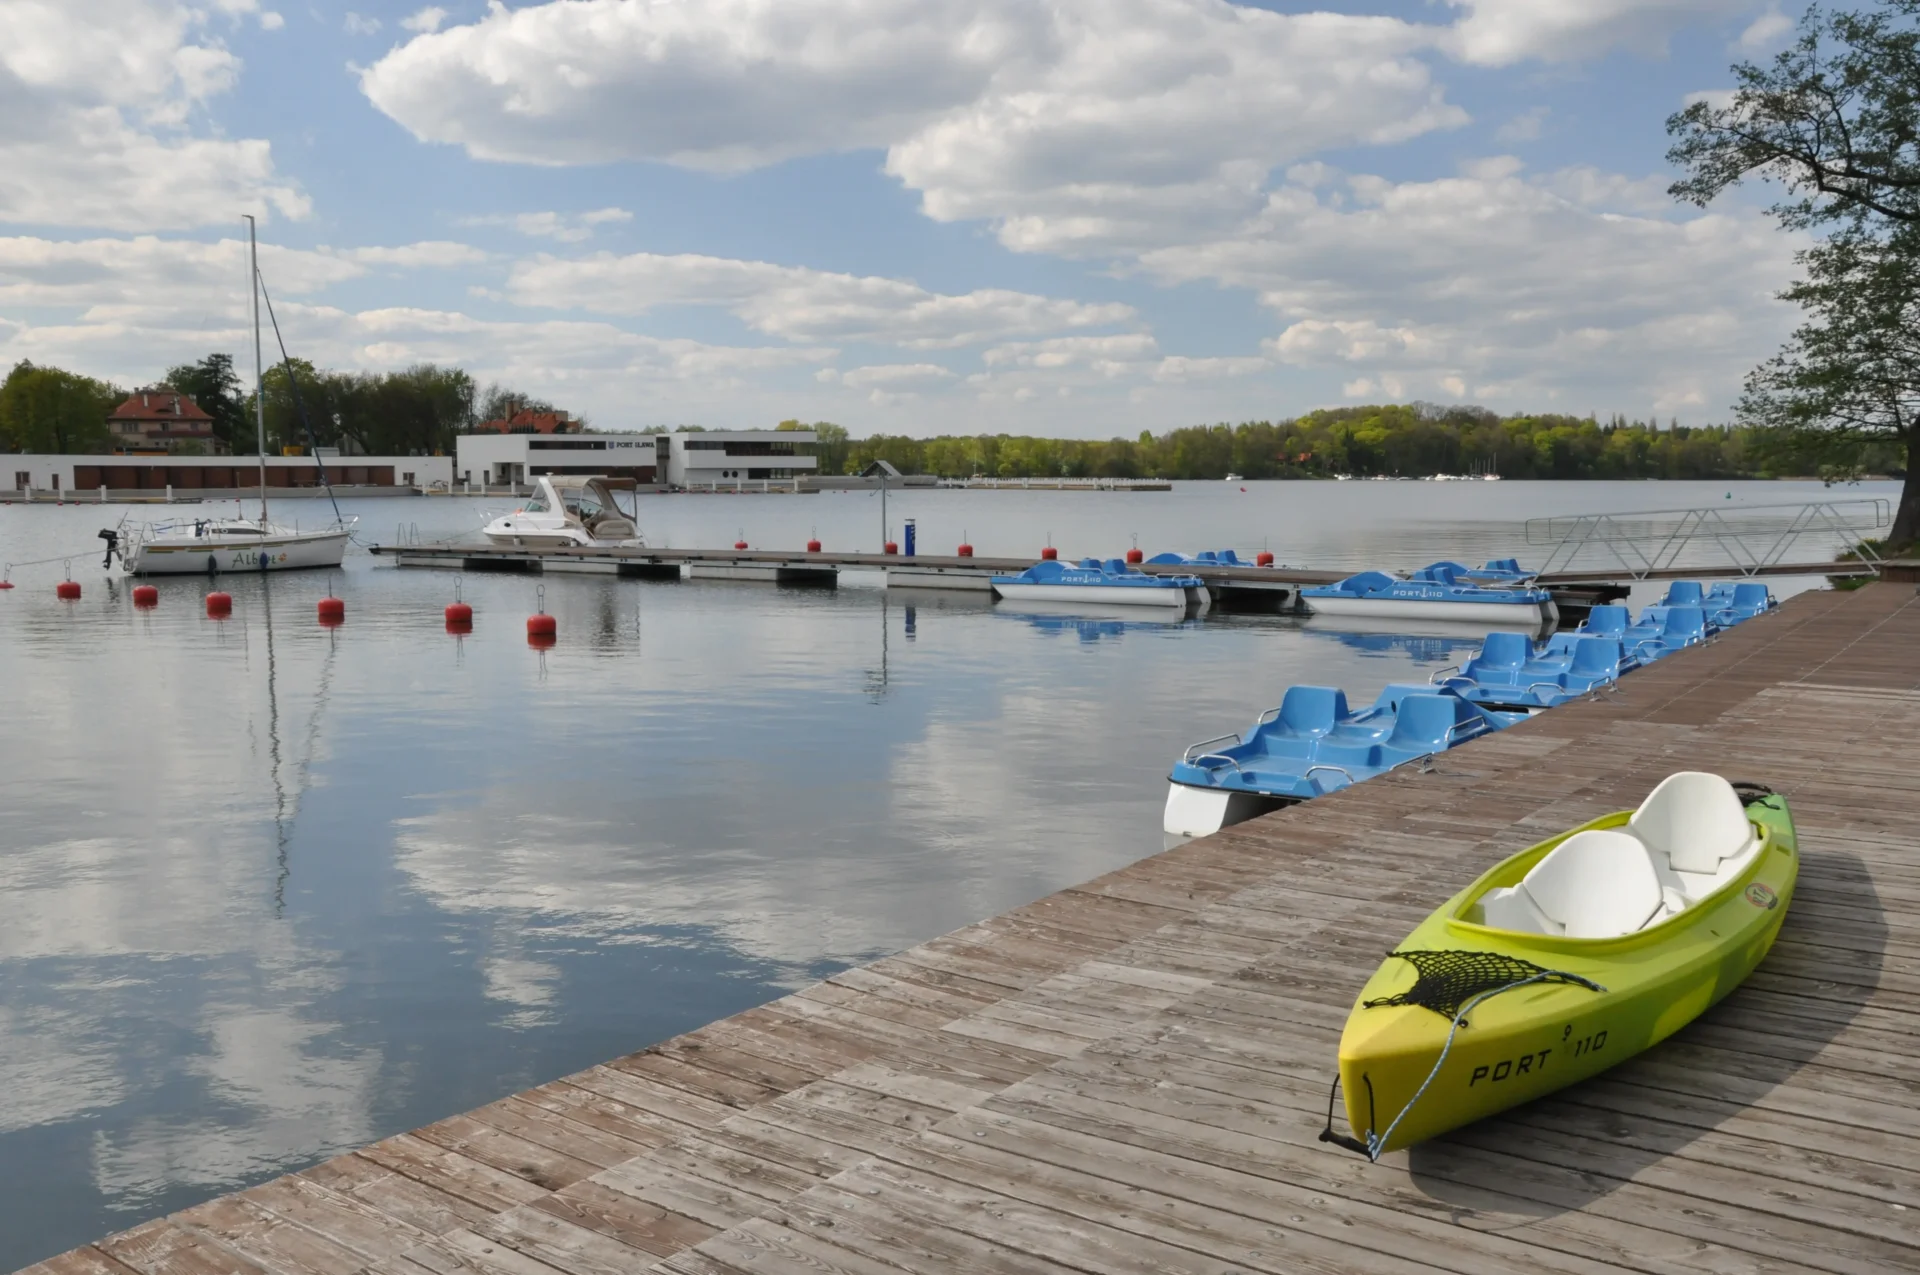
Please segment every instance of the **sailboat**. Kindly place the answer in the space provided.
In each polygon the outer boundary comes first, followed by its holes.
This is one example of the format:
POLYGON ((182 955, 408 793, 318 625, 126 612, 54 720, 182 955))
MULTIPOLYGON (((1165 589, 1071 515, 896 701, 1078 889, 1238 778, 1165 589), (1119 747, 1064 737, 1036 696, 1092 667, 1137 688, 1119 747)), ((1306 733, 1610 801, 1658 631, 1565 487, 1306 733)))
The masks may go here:
POLYGON ((250 304, 255 350, 257 444, 259 455, 259 517, 197 518, 130 524, 124 519, 119 527, 103 531, 109 563, 117 550, 129 575, 188 574, 340 567, 354 521, 337 517, 332 526, 306 531, 269 519, 264 418, 264 389, 260 321, 261 282, 258 265, 255 220, 249 215, 250 304))

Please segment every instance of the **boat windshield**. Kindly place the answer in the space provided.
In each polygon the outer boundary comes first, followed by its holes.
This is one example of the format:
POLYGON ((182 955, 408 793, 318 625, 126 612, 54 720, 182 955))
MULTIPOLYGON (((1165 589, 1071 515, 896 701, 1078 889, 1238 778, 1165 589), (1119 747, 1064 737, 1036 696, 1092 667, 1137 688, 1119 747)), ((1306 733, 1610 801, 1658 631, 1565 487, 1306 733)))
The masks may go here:
POLYGON ((543 492, 537 492, 526 501, 519 512, 526 513, 542 513, 551 512, 543 492))
POLYGON ((607 512, 597 494, 587 489, 568 490, 564 498, 567 513, 587 522, 607 512))

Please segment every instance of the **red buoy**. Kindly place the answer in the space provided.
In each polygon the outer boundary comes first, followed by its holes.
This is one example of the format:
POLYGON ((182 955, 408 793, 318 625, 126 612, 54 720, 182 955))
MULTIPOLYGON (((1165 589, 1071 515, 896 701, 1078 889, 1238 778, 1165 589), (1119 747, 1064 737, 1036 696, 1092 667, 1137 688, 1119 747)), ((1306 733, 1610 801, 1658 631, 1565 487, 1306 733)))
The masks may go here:
POLYGON ((222 618, 230 614, 232 607, 232 596, 226 592, 216 591, 206 595, 205 600, 206 613, 211 617, 222 618))
POLYGON ((132 591, 132 603, 137 607, 145 608, 156 606, 160 596, 156 586, 144 585, 136 585, 132 591))
POLYGON ((449 626, 460 625, 471 626, 473 618, 473 610, 470 604, 457 601, 445 607, 444 615, 445 621, 449 626))
POLYGON ((1047 561, 1057 560, 1058 554, 1056 547, 1049 545, 1041 550, 1041 559, 1047 561))
POLYGON ((317 605, 317 615, 320 624, 332 626, 343 623, 345 618, 345 605, 343 600, 337 597, 330 596, 321 598, 317 605))
POLYGON ((1125 556, 1126 563, 1131 564, 1138 564, 1144 561, 1144 553, 1136 547, 1128 550, 1125 556))
POLYGON ((551 633, 545 634, 534 634, 530 633, 527 638, 527 643, 530 648, 542 651, 553 649, 557 644, 557 637, 551 633))
POLYGON ((888 555, 896 555, 898 552, 898 546, 896 542, 889 540, 883 543, 883 554, 888 555))
POLYGON ((962 557, 972 557, 974 553, 974 547, 969 543, 961 543, 957 549, 957 556, 962 557))
POLYGON ((557 622, 553 615, 541 612, 529 616, 527 620, 527 633, 530 639, 538 637, 553 638, 557 637, 557 622))
POLYGON ((747 542, 743 540, 735 540, 733 548, 738 551, 744 551, 749 547, 747 542))
POLYGON ((808 540, 806 548, 808 552, 813 553, 821 552, 822 548, 822 542, 816 538, 808 540))
POLYGON ((72 601, 80 599, 82 592, 81 585, 77 582, 69 580, 63 580, 56 585, 56 597, 62 600, 72 601))
POLYGON ((16 586, 9 580, 0 579, 0 590, 12 589, 16 586))
POLYGON ((1261 551, 1256 556, 1256 565, 1262 567, 1269 567, 1273 565, 1275 559, 1273 553, 1266 551, 1261 551))

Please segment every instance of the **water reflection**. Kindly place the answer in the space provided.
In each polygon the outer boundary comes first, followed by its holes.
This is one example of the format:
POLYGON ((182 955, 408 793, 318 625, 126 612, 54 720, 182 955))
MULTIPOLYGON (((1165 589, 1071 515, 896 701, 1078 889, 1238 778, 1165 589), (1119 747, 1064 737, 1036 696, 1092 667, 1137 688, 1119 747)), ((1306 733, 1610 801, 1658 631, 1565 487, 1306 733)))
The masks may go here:
MULTIPOLYGON (((471 574, 460 582, 475 623, 448 646, 445 575, 387 570, 356 554, 334 587, 349 607, 342 629, 314 622, 325 578, 225 576, 233 617, 206 618, 203 580, 161 579, 159 607, 135 612, 120 581, 88 575, 82 601, 62 604, 35 580, 0 595, 0 652, 10 725, 0 744, 0 1181, 0 1265, 18 1266, 107 1232, 632 1049, 1157 851, 1166 766, 1186 743, 1244 725, 1295 681, 1344 686, 1356 702, 1462 654, 1426 634, 1347 640, 1281 617, 1213 615, 1164 624, 1146 616, 1018 614, 979 595, 549 576, 543 583, 560 635, 552 650, 529 650, 524 625, 542 580, 471 574)), ((968 522, 1002 527, 1001 553, 1077 518, 1089 552, 1123 547, 1156 506, 1075 495, 1043 505, 1011 492, 968 522)), ((701 520, 765 517, 852 538, 824 498, 675 504, 652 515, 684 543, 715 543, 701 520)), ((95 510, 0 509, 1 556, 27 561, 94 533, 95 510)), ((1201 526, 1180 542, 1258 543, 1195 496, 1201 526)), ((1478 529, 1421 540, 1422 553, 1494 554, 1478 529)), ((472 505, 423 501, 400 518, 466 524, 472 505)))

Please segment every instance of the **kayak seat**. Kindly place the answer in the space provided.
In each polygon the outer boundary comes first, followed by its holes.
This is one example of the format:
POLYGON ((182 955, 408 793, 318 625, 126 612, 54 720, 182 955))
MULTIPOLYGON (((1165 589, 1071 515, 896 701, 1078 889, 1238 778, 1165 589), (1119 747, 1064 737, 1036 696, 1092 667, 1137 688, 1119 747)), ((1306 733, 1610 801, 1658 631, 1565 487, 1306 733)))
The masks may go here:
POLYGON ((1521 885, 1493 889, 1481 898, 1482 921, 1490 927, 1511 931, 1552 935, 1564 934, 1565 926, 1545 915, 1521 885))
POLYGON ((1611 938, 1634 932, 1645 926, 1666 901, 1648 849, 1637 837, 1621 832, 1590 830, 1574 834, 1551 851, 1525 875, 1520 885, 1543 914, 1562 925, 1568 938, 1611 938))
POLYGON ((1704 772, 1679 772, 1662 781, 1630 818, 1628 827, 1651 853, 1665 885, 1680 890, 1689 900, 1697 901, 1740 872, 1760 846, 1733 785, 1720 776, 1704 772))

